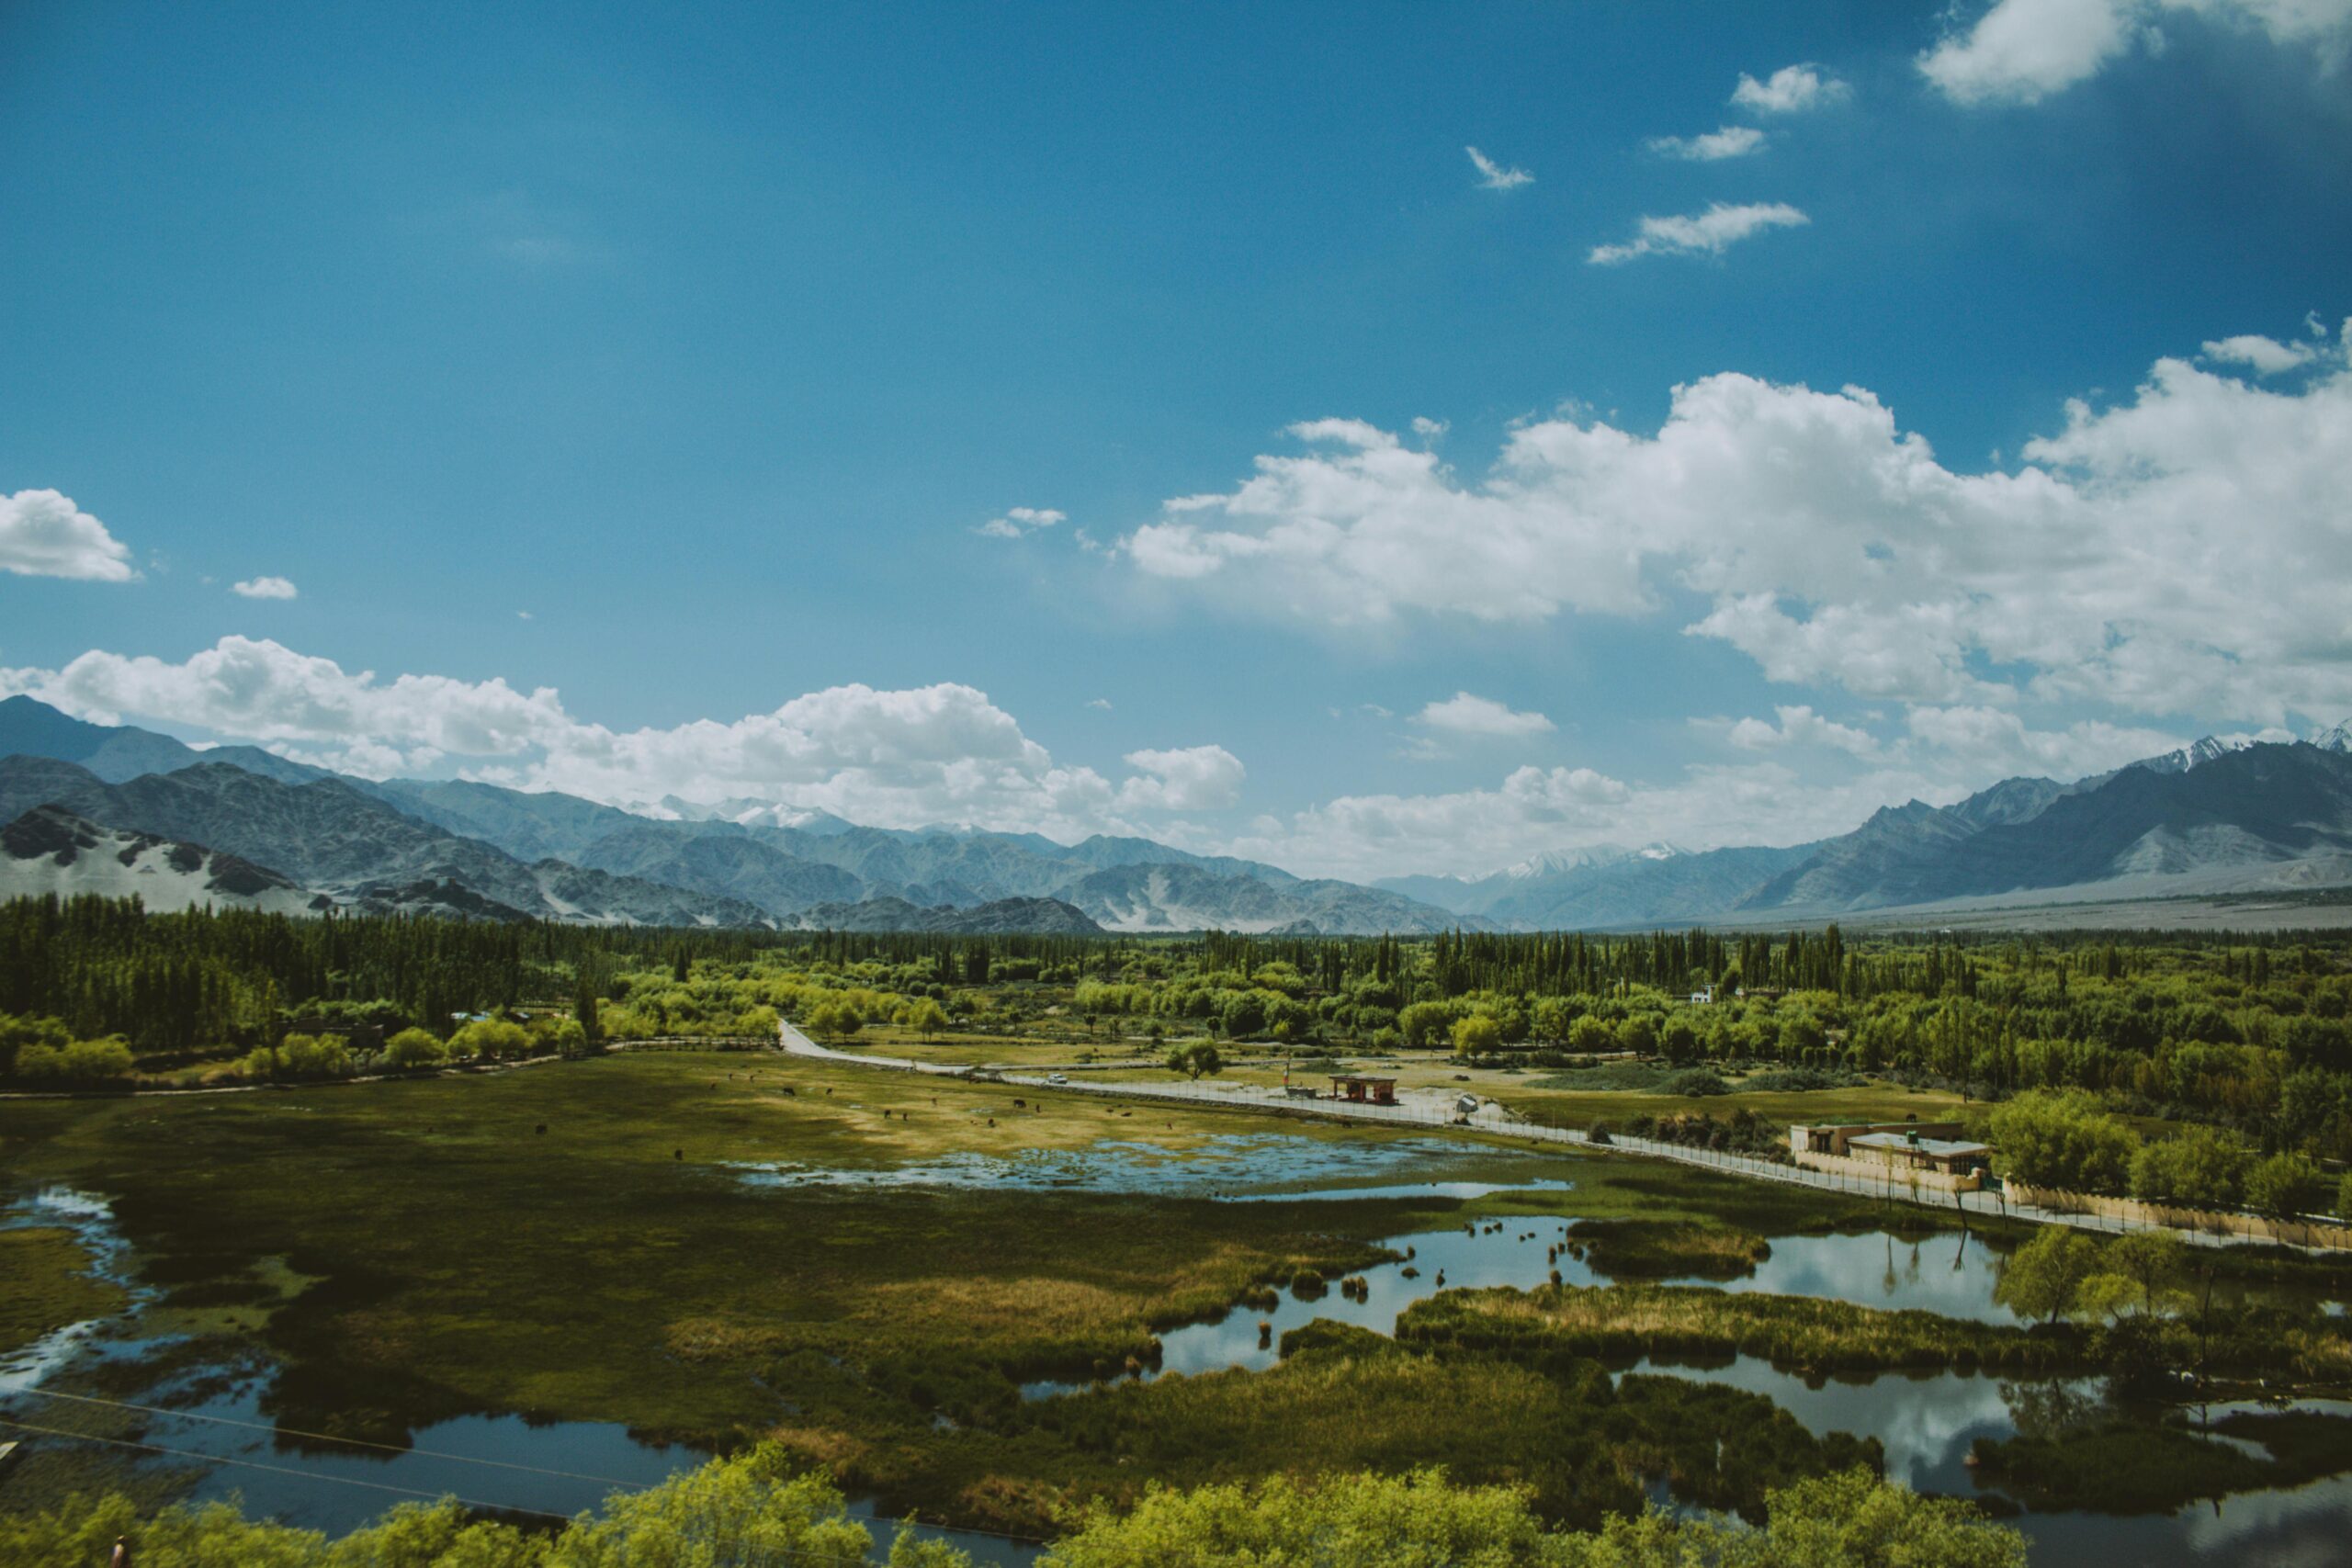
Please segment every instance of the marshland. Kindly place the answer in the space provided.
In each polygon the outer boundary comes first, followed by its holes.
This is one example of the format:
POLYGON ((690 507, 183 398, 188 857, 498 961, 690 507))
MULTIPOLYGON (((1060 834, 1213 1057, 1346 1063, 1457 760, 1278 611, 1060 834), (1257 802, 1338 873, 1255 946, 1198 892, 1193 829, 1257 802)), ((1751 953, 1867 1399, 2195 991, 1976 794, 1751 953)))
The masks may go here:
MULTIPOLYGON (((0 1414, 33 1439, 0 1485, 0 1510, 28 1514, 107 1492, 144 1509, 238 1495, 249 1513, 341 1535, 408 1494, 452 1495, 527 1524, 755 1447, 784 1472, 820 1474, 874 1517, 916 1515, 983 1560, 1024 1561, 1092 1507, 1137 1507, 1148 1487, 1409 1472, 1439 1453, 1455 1483, 1519 1483, 1552 1527, 1589 1529, 1655 1501, 1759 1519, 1773 1491, 1858 1466, 2010 1516, 2054 1562, 2104 1517, 2149 1553, 2279 1560, 2352 1517, 2352 1371, 2340 1262, 2275 1248, 2156 1248, 2094 1238, 2046 1267, 2036 1228, 1463 1130, 1352 1124, 784 1056, 756 1032, 778 1016, 827 1021, 847 1049, 1130 1076, 1200 1014, 1106 1009, 1105 983, 1193 997, 1247 987, 1306 1006, 1308 1033, 1259 1040, 1219 1027, 1220 1073, 1295 1074, 1353 1064, 1550 1114, 1654 1126, 1668 1100, 1718 1126, 1917 1107, 1984 1118, 2015 1101, 1916 1062, 1863 1062, 1872 1002, 1826 990, 1701 1021, 1734 1041, 1699 1092, 1670 1096, 1622 1051, 1597 1068, 1536 1033, 1478 1054, 1386 1039, 1315 999, 1350 995, 1347 964, 1442 992, 1432 947, 1163 942, 1044 944, 970 982, 961 955, 907 938, 754 944, 735 936, 550 934, 492 955, 484 1006, 512 1011, 520 1044, 407 1068, 254 1072, 252 1026, 230 1023, 213 1052, 175 1043, 118 1080, 0 1099, 9 1274, 0 1292, 0 1414), (1834 1064, 1791 1026, 1801 1006, 1840 1035, 1834 1064), (2094 1441, 2100 1466, 2064 1472, 2041 1454, 2094 1441), (597 1032, 594 1049, 544 1026, 549 1013, 597 1032), (1798 1066, 1733 1054, 1790 1040, 1798 1066)), ((1631 988, 1577 1014, 1673 1040, 1690 1011, 1631 988)), ((310 1029, 395 1034, 396 997, 315 998, 310 1029)), ((2227 1122, 2143 1099, 2108 1111, 2144 1145, 2227 1122)), ((2144 973, 2178 986, 2223 954, 2151 949, 2144 973)), ((2052 960, 1980 948, 1980 986, 2052 960)), ((2236 1061, 2267 1061, 2253 1006, 2241 1005, 2236 1061)), ((1261 1033, 1294 1016, 1262 1001, 1261 1033)))

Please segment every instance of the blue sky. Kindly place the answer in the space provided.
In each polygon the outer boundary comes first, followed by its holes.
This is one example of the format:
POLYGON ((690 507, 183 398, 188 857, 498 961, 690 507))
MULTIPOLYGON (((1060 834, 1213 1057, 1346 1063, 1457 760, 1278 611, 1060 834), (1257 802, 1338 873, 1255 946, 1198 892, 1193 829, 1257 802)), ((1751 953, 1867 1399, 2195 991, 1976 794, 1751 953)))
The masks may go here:
POLYGON ((1341 874, 1480 870, 1575 842, 1793 840, 1846 827, 1883 802, 1951 797, 2012 772, 2082 773, 2205 731, 2310 730, 2352 713, 2352 632, 2335 590, 2352 563, 2352 392, 2340 325, 2352 311, 2352 4, 2307 0, 2005 0, 1999 5, 1372 7, 152 7, 34 4, 0 16, 0 686, 189 736, 250 738, 358 770, 464 773, 625 799, 749 797, 879 820, 1141 832, 1341 874), (1655 142, 1721 133, 1711 159, 1655 142))

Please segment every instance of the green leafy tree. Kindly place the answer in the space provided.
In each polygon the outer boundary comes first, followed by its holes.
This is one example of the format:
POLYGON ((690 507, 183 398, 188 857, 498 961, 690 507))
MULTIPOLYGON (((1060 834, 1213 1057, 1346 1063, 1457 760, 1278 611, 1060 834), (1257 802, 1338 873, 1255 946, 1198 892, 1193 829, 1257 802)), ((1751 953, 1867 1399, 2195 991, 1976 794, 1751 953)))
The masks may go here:
POLYGON ((2097 1269, 2099 1262, 2098 1246, 2088 1237, 2064 1225, 2045 1225, 2003 1261, 1994 1291, 1994 1300, 2029 1319, 2053 1320, 2074 1310, 2080 1284, 2097 1269))
POLYGON ((946 1012, 937 1000, 925 997, 910 1003, 903 1023, 916 1032, 920 1038, 928 1041, 949 1028, 949 1021, 946 1012))
POLYGON ((2192 1124, 2171 1136, 2146 1144, 2132 1157, 2130 1188, 2133 1196, 2146 1201, 2211 1209, 2234 1208, 2242 1199, 2248 1153, 2227 1134, 2209 1127, 2192 1124))
POLYGON ((2124 1191, 2139 1140, 2130 1127, 2083 1093, 2038 1090, 2022 1094, 1995 1109, 1988 1122, 1997 1167, 2005 1176, 2036 1186, 2076 1192, 2110 1193, 2124 1191))
POLYGON ((1401 1568, 2024 1568, 2025 1538, 1962 1500, 1923 1497, 1860 1468, 1767 1493, 1764 1528, 1706 1517, 1680 1519, 1660 1509, 1635 1518, 1614 1518, 1592 1534, 1554 1531, 1535 1512, 1524 1488, 1455 1486, 1439 1472, 1270 1479, 1259 1484, 1216 1483, 1182 1492, 1154 1487, 1128 1512, 1099 1505, 1047 1551, 1039 1568, 1354 1568, 1358 1564, 1401 1568))
POLYGON ((441 1065, 447 1057, 447 1049, 439 1039, 424 1029, 413 1027, 395 1033, 385 1044, 382 1059, 387 1067, 401 1070, 441 1065))
POLYGON ((1215 1076, 1222 1071, 1225 1063, 1214 1043, 1199 1041, 1170 1048, 1165 1060, 1168 1069, 1195 1081, 1205 1076, 1215 1076))
POLYGON ((518 1058, 527 1055, 531 1043, 529 1034, 522 1026, 504 1020, 485 1018, 469 1021, 452 1035, 448 1043, 451 1056, 460 1060, 479 1060, 488 1062, 518 1058))
MULTIPOLYGON (((582 1517, 555 1540, 544 1560, 549 1568, 749 1568, 808 1563, 859 1564, 870 1562, 871 1537, 865 1527, 847 1516, 840 1491, 820 1473, 786 1477, 782 1456, 765 1446, 739 1458, 718 1461, 643 1493, 614 1493, 601 1518, 582 1517)), ((943 1543, 901 1539, 889 1556, 892 1568, 968 1568, 966 1554, 943 1543)))
POLYGON ((2246 1202, 2258 1213, 2281 1223, 2293 1221, 2319 1204, 2323 1173, 2309 1156, 2297 1151, 2277 1154, 2256 1164, 2247 1173, 2245 1183, 2246 1202))
POLYGON ((1594 1055, 1608 1053, 1615 1048, 1616 1041, 1614 1032, 1605 1021, 1588 1012, 1577 1018, 1568 1029, 1567 1044, 1571 1050, 1578 1055, 1594 1055))
POLYGON ((34 1043, 21 1047, 16 1064, 18 1076, 32 1080, 83 1088, 96 1087, 128 1077, 133 1071, 134 1061, 129 1044, 118 1038, 90 1041, 69 1041, 62 1044, 34 1043))
POLYGON ((1654 1055, 1658 1050, 1659 1039, 1657 1018, 1647 1013, 1633 1013, 1621 1021, 1616 1031, 1616 1043, 1620 1049, 1640 1056, 1654 1055))
POLYGON ((18 1053, 27 1046, 40 1046, 61 1049, 72 1042, 71 1032, 61 1021, 51 1017, 21 1017, 0 1013, 0 1076, 16 1071, 18 1053))
POLYGON ((1497 1019, 1486 1013, 1473 1013, 1454 1021, 1451 1032, 1454 1055, 1466 1059, 1483 1056, 1499 1048, 1502 1039, 1502 1027, 1497 1019))
POLYGON ((2100 1265, 2101 1270, 2123 1277, 2135 1287, 2142 1313, 2152 1315, 2162 1307, 2176 1305, 2184 1300, 2188 1274, 2186 1246, 2170 1231, 2148 1231, 2126 1235, 2106 1245, 2100 1265))

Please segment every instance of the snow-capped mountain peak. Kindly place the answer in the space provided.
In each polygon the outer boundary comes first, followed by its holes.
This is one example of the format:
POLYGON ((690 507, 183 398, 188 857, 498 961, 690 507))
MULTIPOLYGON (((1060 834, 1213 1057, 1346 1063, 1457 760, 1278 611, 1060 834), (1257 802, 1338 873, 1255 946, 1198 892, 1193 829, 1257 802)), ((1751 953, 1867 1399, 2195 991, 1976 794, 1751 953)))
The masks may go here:
POLYGON ((1602 844, 1549 851, 1507 867, 1501 874, 1510 878, 1522 880, 1610 864, 1626 858, 1632 852, 1617 845, 1602 844))

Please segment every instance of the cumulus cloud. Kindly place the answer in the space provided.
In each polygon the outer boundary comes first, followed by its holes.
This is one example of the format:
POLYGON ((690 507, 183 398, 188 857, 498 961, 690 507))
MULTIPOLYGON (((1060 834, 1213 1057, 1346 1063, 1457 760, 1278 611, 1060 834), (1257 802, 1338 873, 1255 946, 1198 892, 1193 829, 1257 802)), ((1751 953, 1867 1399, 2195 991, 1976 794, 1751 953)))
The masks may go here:
POLYGON ((129 549, 96 517, 80 510, 71 499, 54 490, 39 489, 0 497, 0 570, 15 574, 108 581, 127 581, 135 575, 129 562, 129 549))
POLYGON ((1877 757, 1883 750, 1877 739, 1864 729, 1829 720, 1804 705, 1776 706, 1776 723, 1754 717, 1742 718, 1728 728, 1724 737, 1734 748, 1750 751, 1769 751, 1789 747, 1824 747, 1863 759, 1877 757))
POLYGON ((1476 188, 1499 191, 1512 189, 1532 183, 1535 177, 1524 168, 1502 166, 1473 145, 1464 149, 1480 176, 1476 188))
POLYGON ((2245 365, 2260 375, 2276 375, 2301 367, 2315 358, 2316 350, 2304 344, 2285 344, 2260 334, 2241 334, 2219 340, 2209 340, 2202 344, 2203 356, 2212 361, 2245 365))
POLYGON ((1462 691, 1448 700, 1428 703, 1417 716, 1418 723, 1454 735, 1485 739, 1526 737, 1550 732, 1556 727, 1541 712, 1515 711, 1504 704, 1462 691))
POLYGON ((1693 161, 1718 161, 1748 155, 1761 150, 1767 140, 1764 132, 1753 127, 1726 125, 1714 131, 1692 137, 1658 137, 1650 139, 1646 144, 1650 151, 1663 155, 1693 161))
POLYGON ((1588 254, 1591 265, 1614 265, 1653 254, 1720 254, 1730 245, 1772 228, 1800 226, 1810 222, 1805 213, 1785 203, 1753 203, 1734 205, 1718 202, 1698 214, 1663 217, 1646 216, 1640 220, 1636 237, 1630 242, 1597 246, 1588 254))
POLYGON ((1772 679, 1921 705, 2012 707, 2022 702, 2098 703, 2141 714, 2198 713, 2255 725, 2352 711, 2352 620, 2339 591, 2352 566, 2352 372, 2340 342, 2317 354, 2298 380, 2276 388, 2166 357, 2128 399, 2104 408, 2071 401, 2057 432, 2028 443, 2017 471, 1956 471, 1864 388, 1823 391, 1724 372, 1678 388, 1655 435, 1566 415, 1514 428, 1487 474, 1465 482, 1433 457, 1352 427, 1343 442, 1324 423, 1304 454, 1258 458, 1256 473, 1229 493, 1187 497, 1131 536, 1127 557, 1139 572, 1193 581, 1231 606, 1306 624, 1377 623, 1408 613, 1529 622, 1568 612, 1642 616, 1683 592, 1710 602, 1688 632, 1740 649, 1772 679))
POLYGON ((1144 750, 1127 753, 1123 760, 1141 775, 1129 780, 1119 788, 1118 803, 1122 809, 1185 811, 1217 810, 1236 804, 1246 772, 1240 760, 1220 746, 1206 745, 1170 750, 1144 750))
POLYGON ((234 582, 231 591, 241 596, 253 599, 277 600, 293 600, 299 595, 296 585, 284 576, 262 576, 234 582))
POLYGON ((287 755, 377 777, 447 764, 462 775, 527 789, 559 789, 616 804, 673 795, 705 801, 743 797, 827 810, 871 825, 910 827, 946 822, 1065 835, 1139 830, 1123 813, 1214 809, 1231 801, 1244 774, 1238 761, 1216 746, 1134 753, 1127 763, 1138 775, 1116 785, 1091 768, 1062 766, 978 689, 950 682, 893 692, 854 683, 799 695, 769 713, 619 732, 570 715, 554 688, 517 691, 503 680, 404 674, 387 680, 265 640, 232 636, 180 662, 93 649, 58 670, 0 670, 0 693, 23 693, 99 723, 155 717, 267 745, 287 755))
POLYGON ((1344 795, 1283 817, 1264 816, 1221 847, 1227 852, 1272 861, 1304 874, 1364 878, 1408 872, 1479 875, 1525 858, 1532 849, 1664 840, 1702 847, 1732 843, 1801 842, 1849 830, 1880 806, 1921 796, 1944 804, 1964 793, 1948 783, 1903 771, 1876 770, 1847 780, 1811 781, 1775 759, 1744 765, 1695 767, 1668 784, 1633 784, 1587 768, 1517 768, 1494 786, 1439 794, 1344 795))
POLYGON ((1969 105, 2032 104, 2089 78, 2136 47, 2161 48, 2165 39, 2159 24, 2169 17, 2190 16, 2259 31, 2276 44, 2312 48, 2326 69, 2339 66, 2352 39, 2352 0, 1999 0, 1964 28, 1951 32, 1917 58, 1918 69, 1937 89, 1956 104, 1969 105))
POLYGON ((1850 95, 1849 85, 1814 64, 1801 63, 1782 67, 1762 81, 1742 73, 1729 101, 1735 106, 1758 113, 1785 114, 1803 112, 1838 101, 1850 95))
POLYGON ((2115 725, 2102 721, 2081 721, 2059 729, 2033 730, 2014 712, 1984 707, 1913 707, 1906 716, 1910 731, 1923 743, 1967 758, 1978 772, 2047 776, 2067 781, 2108 771, 2184 746, 2185 739, 2160 730, 2115 725))
POLYGON ((1067 514, 1059 510, 1013 506, 1001 515, 979 525, 975 531, 984 536, 1010 539, 1017 539, 1042 529, 1054 526, 1067 520, 1067 514))

